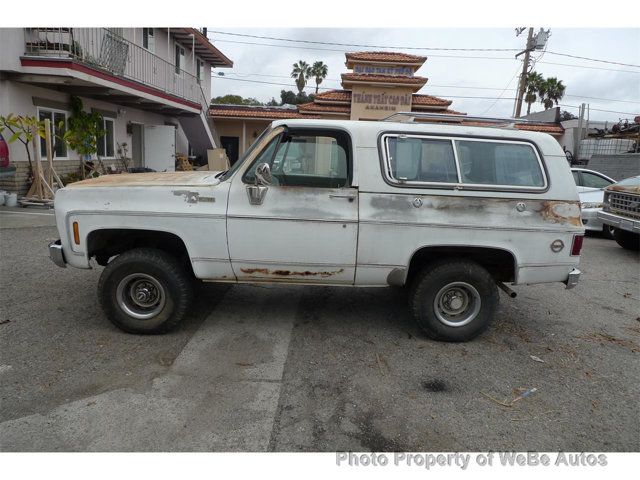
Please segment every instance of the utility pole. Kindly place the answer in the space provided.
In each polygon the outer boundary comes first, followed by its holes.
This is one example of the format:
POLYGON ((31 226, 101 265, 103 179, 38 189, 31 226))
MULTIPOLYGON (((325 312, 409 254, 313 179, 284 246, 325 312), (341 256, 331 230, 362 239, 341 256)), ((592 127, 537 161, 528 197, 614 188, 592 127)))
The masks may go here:
POLYGON ((523 67, 519 83, 518 94, 516 99, 515 112, 515 118, 520 117, 523 98, 526 85, 526 79, 528 72, 530 56, 530 53, 535 47, 533 43, 533 27, 530 27, 528 33, 527 42, 524 51, 517 54, 516 58, 524 52, 523 67))
MULTIPOLYGON (((547 42, 551 34, 550 30, 545 31, 542 27, 537 34, 533 35, 533 27, 530 27, 528 31, 527 43, 524 50, 514 56, 517 58, 524 53, 523 65, 514 111, 514 116, 519 117, 521 113, 522 102, 523 102, 526 85, 527 74, 529 73, 530 53, 535 50, 540 51, 544 50, 547 42)), ((519 36, 527 27, 516 28, 516 36, 519 36)))

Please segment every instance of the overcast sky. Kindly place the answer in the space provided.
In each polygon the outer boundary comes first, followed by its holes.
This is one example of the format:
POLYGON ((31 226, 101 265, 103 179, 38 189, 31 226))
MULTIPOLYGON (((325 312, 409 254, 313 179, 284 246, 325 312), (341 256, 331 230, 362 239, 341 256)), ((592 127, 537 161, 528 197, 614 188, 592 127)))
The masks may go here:
MULTIPOLYGON (((527 31, 517 38, 513 28, 476 29, 452 28, 392 29, 284 28, 276 29, 218 28, 209 26, 209 36, 220 50, 235 62, 233 69, 213 69, 212 96, 236 94, 266 102, 273 97, 279 100, 281 89, 296 90, 295 81, 289 77, 293 62, 304 60, 310 63, 320 60, 329 66, 329 74, 321 86, 327 88, 340 88, 340 74, 346 72, 344 52, 381 49, 297 43, 223 35, 214 31, 302 40, 339 43, 424 48, 506 48, 523 49, 527 31), (277 85, 246 82, 238 79, 285 84, 277 85), (278 45, 282 47, 254 45, 255 43, 278 45), (231 42, 249 42, 253 44, 231 42)), ((590 104, 592 120, 612 120, 640 114, 640 67, 616 65, 555 55, 551 52, 587 57, 640 66, 640 29, 572 29, 552 28, 546 54, 535 53, 533 58, 538 58, 534 69, 546 77, 556 76, 567 86, 565 97, 560 104, 576 106, 583 102, 590 104), (602 112, 595 109, 615 111, 623 113, 602 112)), ((514 58, 515 52, 477 52, 395 49, 385 49, 425 55, 429 58, 416 74, 430 79, 420 92, 453 100, 451 108, 474 115, 511 116, 518 79, 523 64, 514 58), (459 97, 500 97, 502 100, 459 97)), ((316 83, 311 79, 306 92, 312 93, 316 83)), ((540 103, 532 105, 532 111, 542 110, 540 103)), ((576 115, 577 108, 562 106, 576 115)))

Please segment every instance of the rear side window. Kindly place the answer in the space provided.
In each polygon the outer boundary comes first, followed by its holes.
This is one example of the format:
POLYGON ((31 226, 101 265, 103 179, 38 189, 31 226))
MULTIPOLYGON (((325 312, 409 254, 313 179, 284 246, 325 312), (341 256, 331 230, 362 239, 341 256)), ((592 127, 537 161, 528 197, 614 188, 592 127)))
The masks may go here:
POLYGON ((461 178, 462 183, 477 184, 531 187, 544 187, 544 178, 535 152, 530 145, 479 141, 459 141, 455 141, 459 159, 461 178))
POLYGON ((503 141, 434 137, 425 135, 387 134, 382 137, 385 158, 384 165, 385 173, 388 181, 409 187, 430 184, 436 187, 440 184, 449 188, 453 185, 465 186, 471 189, 501 189, 508 190, 533 189, 540 190, 546 188, 546 180, 542 164, 534 147, 527 142, 507 140, 503 141))
POLYGON ((389 158, 390 176, 395 180, 414 182, 434 182, 457 183, 457 174, 452 144, 450 140, 437 140, 408 137, 389 137, 387 146, 389 158))

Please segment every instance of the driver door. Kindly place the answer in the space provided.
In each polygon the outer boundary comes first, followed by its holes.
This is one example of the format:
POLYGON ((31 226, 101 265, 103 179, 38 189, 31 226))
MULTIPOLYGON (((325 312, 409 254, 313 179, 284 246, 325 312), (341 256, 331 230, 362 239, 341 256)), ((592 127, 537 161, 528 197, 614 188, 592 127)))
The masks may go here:
POLYGON ((330 130, 288 130, 279 127, 271 137, 265 137, 262 148, 257 148, 255 157, 234 176, 230 189, 227 222, 229 253, 234 273, 239 281, 277 281, 301 283, 353 284, 355 273, 358 221, 358 191, 350 183, 352 167, 352 151, 350 137, 344 131, 330 130), (272 179, 270 185, 258 185, 255 172, 257 165, 269 164, 272 179))

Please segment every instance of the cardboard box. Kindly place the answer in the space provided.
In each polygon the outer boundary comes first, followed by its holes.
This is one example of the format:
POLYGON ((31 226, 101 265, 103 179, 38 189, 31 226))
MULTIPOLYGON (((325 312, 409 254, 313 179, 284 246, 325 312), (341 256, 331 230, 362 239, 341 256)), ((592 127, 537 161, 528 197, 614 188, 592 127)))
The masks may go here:
POLYGON ((207 150, 208 167, 210 171, 222 171, 230 169, 229 161, 224 148, 216 148, 218 149, 207 150))

